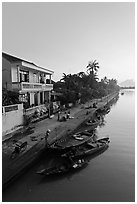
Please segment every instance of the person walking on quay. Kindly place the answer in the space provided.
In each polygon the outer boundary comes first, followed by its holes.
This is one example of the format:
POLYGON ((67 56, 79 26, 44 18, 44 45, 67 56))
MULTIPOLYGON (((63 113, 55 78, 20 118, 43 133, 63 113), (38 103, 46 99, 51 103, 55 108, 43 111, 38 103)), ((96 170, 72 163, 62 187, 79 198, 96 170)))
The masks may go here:
POLYGON ((70 109, 67 114, 67 119, 71 118, 70 117, 70 109))
POLYGON ((48 142, 48 138, 50 134, 51 130, 49 128, 46 132, 45 137, 45 146, 48 147, 49 146, 48 142))
POLYGON ((60 111, 58 111, 58 121, 60 121, 60 111))

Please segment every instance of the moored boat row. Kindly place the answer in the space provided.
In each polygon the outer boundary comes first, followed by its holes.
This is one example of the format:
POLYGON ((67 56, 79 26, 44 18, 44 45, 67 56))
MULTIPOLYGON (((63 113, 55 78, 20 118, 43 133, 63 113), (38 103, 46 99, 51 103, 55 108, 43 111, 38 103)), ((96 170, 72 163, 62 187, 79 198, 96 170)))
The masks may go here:
POLYGON ((86 156, 92 155, 103 152, 104 151, 108 148, 109 142, 110 142, 109 137, 105 137, 94 141, 89 141, 85 142, 80 145, 73 147, 69 148, 71 149, 66 149, 66 152, 61 152, 60 156, 63 160, 62 163, 58 164, 59 165, 54 165, 50 167, 42 169, 36 172, 38 174, 47 176, 55 174, 61 174, 69 171, 73 171, 79 169, 80 169, 88 165, 89 160, 87 160, 86 156))
POLYGON ((69 135, 55 142, 48 147, 49 150, 53 150, 59 154, 61 156, 59 156, 62 160, 62 162, 51 166, 47 168, 44 168, 36 172, 38 173, 38 174, 47 176, 55 174, 61 174, 69 171, 73 171, 81 168, 87 166, 89 161, 87 160, 87 156, 90 156, 99 154, 103 152, 108 148, 110 140, 109 137, 102 138, 100 139, 96 139, 95 129, 101 122, 103 120, 101 116, 102 112, 107 112, 106 113, 111 110, 107 107, 102 108, 104 109, 95 112, 96 116, 94 119, 89 119, 85 124, 86 126, 90 126, 91 127, 89 131, 87 130, 80 132, 78 132, 72 135, 69 135))

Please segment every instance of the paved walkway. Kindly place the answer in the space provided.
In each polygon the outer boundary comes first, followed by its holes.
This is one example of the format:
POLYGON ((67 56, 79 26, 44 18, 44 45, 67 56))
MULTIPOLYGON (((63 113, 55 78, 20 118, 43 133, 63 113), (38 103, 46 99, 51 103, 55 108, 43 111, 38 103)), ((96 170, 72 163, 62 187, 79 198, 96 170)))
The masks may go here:
MULTIPOLYGON (((96 109, 92 108, 88 109, 89 113, 87 116, 86 112, 87 114, 87 109, 81 107, 83 106, 79 105, 75 107, 73 107, 70 111, 70 115, 75 118, 71 119, 70 119, 65 122, 59 122, 57 119, 57 114, 51 119, 48 118, 38 122, 30 125, 28 129, 23 129, 22 132, 18 132, 10 139, 4 142, 3 141, 2 150, 3 154, 2 155, 2 179, 3 177, 2 182, 3 186, 12 180, 17 175, 26 167, 32 163, 35 159, 37 159, 45 147, 45 138, 44 140, 46 130, 48 129, 52 130, 48 139, 48 143, 51 143, 60 138, 66 136, 74 131, 86 120, 90 117, 92 117, 94 112, 96 109), (14 149, 14 140, 16 140, 27 141, 28 144, 26 150, 18 155, 15 159, 10 159, 11 154, 14 149)), ((105 97, 102 101, 98 99, 98 108, 102 107, 104 105, 110 100, 114 98, 114 94, 107 97, 105 97)), ((90 106, 92 105, 94 101, 85 104, 84 106, 90 106)))

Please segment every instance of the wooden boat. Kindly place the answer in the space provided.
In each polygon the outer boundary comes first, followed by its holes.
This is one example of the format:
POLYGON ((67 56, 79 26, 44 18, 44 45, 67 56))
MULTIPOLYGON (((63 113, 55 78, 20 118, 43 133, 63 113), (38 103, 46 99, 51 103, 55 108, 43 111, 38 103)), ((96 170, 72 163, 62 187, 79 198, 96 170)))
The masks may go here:
POLYGON ((110 141, 108 137, 100 139, 99 139, 94 142, 88 142, 81 146, 78 146, 80 147, 74 149, 74 148, 64 154, 60 155, 63 157, 70 157, 75 158, 83 156, 94 155, 92 154, 98 153, 106 149, 107 149, 108 145, 110 141))
POLYGON ((99 125, 100 121, 101 120, 97 120, 93 121, 89 120, 87 123, 86 121, 86 125, 89 126, 95 126, 99 125))
POLYGON ((75 140, 81 140, 79 141, 84 140, 84 138, 79 136, 73 135, 71 136, 74 137, 75 140))
POLYGON ((38 174, 47 176, 52 175, 61 174, 67 172, 76 170, 87 166, 88 162, 88 160, 83 159, 79 159, 74 161, 72 158, 68 158, 68 160, 65 160, 67 161, 57 166, 54 166, 49 168, 45 168, 41 170, 36 172, 38 174))
POLYGON ((86 134, 83 133, 82 135, 81 133, 79 137, 78 134, 70 135, 60 139, 60 140, 57 141, 50 145, 48 148, 54 150, 52 149, 57 150, 64 150, 74 147, 79 146, 85 143, 86 142, 88 142, 94 135, 94 133, 86 134))
POLYGON ((94 136, 93 132, 94 134, 94 129, 90 132, 87 130, 81 131, 83 132, 78 132, 71 136, 74 138, 79 140, 83 140, 83 137, 81 136, 85 135, 91 137, 92 136, 93 137, 94 136))
POLYGON ((110 141, 109 137, 106 137, 98 139, 93 142, 88 142, 88 144, 101 143, 105 143, 106 144, 110 143, 110 141))
POLYGON ((73 137, 78 136, 76 137, 81 137, 83 135, 90 136, 88 137, 93 136, 93 134, 95 131, 95 129, 90 128, 90 130, 86 130, 78 132, 73 135, 73 137))
POLYGON ((110 107, 106 106, 103 107, 98 109, 97 112, 98 113, 106 113, 110 112, 110 107))

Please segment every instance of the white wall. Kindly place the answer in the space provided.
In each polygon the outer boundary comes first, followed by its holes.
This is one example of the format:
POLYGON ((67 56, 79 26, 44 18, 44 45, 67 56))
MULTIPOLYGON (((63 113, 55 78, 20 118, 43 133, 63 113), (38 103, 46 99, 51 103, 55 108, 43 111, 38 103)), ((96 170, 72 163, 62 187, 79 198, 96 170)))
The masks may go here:
POLYGON ((18 71, 17 67, 13 67, 12 65, 11 69, 12 81, 13 82, 18 82, 18 71))
POLYGON ((30 105, 34 104, 34 93, 30 93, 30 105))
POLYGON ((40 105, 40 92, 38 92, 38 105, 40 105))
POLYGON ((15 106, 15 105, 8 106, 4 106, 3 108, 2 119, 2 136, 3 136, 11 131, 18 126, 23 125, 24 120, 23 117, 23 104, 15 104, 18 106, 18 110, 14 110, 9 112, 5 112, 5 107, 10 107, 8 108, 15 106))
POLYGON ((38 72, 33 70, 29 70, 29 82, 32 83, 38 83, 39 81, 39 76, 38 72), (35 72, 36 76, 34 78, 34 74, 35 72))
POLYGON ((33 83, 33 72, 29 70, 29 82, 32 83, 33 83))

